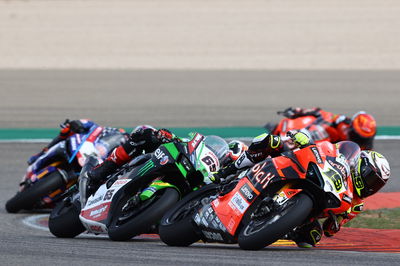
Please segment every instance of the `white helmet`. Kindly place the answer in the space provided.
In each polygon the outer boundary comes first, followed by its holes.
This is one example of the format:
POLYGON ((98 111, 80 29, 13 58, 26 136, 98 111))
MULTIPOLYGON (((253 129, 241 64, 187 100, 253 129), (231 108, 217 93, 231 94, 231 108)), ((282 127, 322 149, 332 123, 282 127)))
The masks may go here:
POLYGON ((374 194, 378 191, 386 184, 389 179, 390 175, 390 168, 389 163, 384 156, 377 152, 367 150, 369 151, 362 151, 358 160, 358 165, 356 166, 355 173, 353 177, 354 183, 355 188, 357 193, 360 198, 364 198, 370 196, 374 194))

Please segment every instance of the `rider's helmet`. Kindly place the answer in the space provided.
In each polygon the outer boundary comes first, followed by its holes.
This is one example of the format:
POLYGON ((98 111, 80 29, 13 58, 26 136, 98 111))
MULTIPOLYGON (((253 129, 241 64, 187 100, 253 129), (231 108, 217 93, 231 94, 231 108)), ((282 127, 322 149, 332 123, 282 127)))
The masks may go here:
POLYGON ((352 117, 350 126, 349 135, 349 139, 359 144, 362 149, 373 149, 373 140, 376 134, 377 129, 376 125, 376 121, 373 116, 363 111, 358 112, 352 117))
POLYGON ((141 130, 150 129, 154 131, 156 131, 156 128, 152 127, 154 126, 148 125, 139 125, 135 127, 132 131, 132 133, 137 132, 141 130))
POLYGON ((388 162, 384 156, 377 152, 373 151, 361 151, 360 156, 358 160, 358 164, 354 170, 353 177, 354 185, 356 192, 360 198, 364 198, 372 195, 382 188, 386 183, 390 176, 390 167, 388 162))
POLYGON ((243 142, 238 140, 233 140, 228 143, 229 149, 225 157, 222 161, 222 166, 225 166, 232 162, 236 161, 240 156, 241 154, 247 150, 248 150, 248 146, 243 142))

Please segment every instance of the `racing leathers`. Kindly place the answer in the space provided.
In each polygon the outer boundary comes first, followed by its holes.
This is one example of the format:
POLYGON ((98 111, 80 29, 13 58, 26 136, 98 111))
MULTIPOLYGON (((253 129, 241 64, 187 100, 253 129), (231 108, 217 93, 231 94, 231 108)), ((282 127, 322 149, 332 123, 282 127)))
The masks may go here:
POLYGON ((170 142, 174 140, 181 140, 167 129, 161 129, 157 130, 151 127, 139 127, 130 134, 128 141, 114 149, 108 157, 104 161, 104 162, 96 166, 88 172, 88 176, 95 187, 105 181, 109 175, 113 173, 116 169, 138 156, 144 153, 149 153, 155 151, 161 144, 170 142))
MULTIPOLYGON (((373 142, 376 132, 376 123, 372 116, 360 111, 351 118, 342 114, 337 114, 323 110, 317 107, 307 109, 298 107, 294 108, 290 107, 283 111, 277 112, 288 118, 293 119, 306 116, 313 116, 317 118, 315 122, 318 126, 312 128, 309 132, 314 141, 323 140, 327 140, 333 143, 348 140, 355 142, 363 149, 373 149, 373 142), (361 129, 357 131, 354 127, 357 123, 361 123, 361 129), (364 134, 371 134, 368 136, 361 136, 358 132, 365 130, 364 134), (356 116, 356 121, 353 120, 356 116)), ((272 130, 273 133, 277 133, 272 130)))
POLYGON ((30 165, 34 162, 41 156, 47 152, 52 147, 62 141, 66 139, 70 136, 77 133, 85 133, 89 131, 93 127, 97 127, 98 125, 92 121, 84 119, 74 120, 70 121, 69 119, 66 119, 64 123, 60 124, 61 129, 60 130, 59 134, 45 147, 38 153, 30 157, 27 162, 30 165))
MULTIPOLYGON (((340 160, 335 160, 335 165, 343 175, 345 181, 345 185, 349 192, 347 200, 351 200, 351 206, 346 212, 339 215, 330 214, 321 225, 319 219, 311 219, 304 224, 298 227, 292 232, 287 235, 287 238, 293 240, 300 247, 310 247, 314 246, 321 240, 322 234, 329 237, 332 236, 340 230, 341 226, 352 219, 363 210, 363 201, 354 191, 352 175, 354 167, 356 167, 358 158, 361 151, 360 147, 356 143, 349 141, 343 141, 334 145, 339 152, 340 160)), ((231 175, 235 174, 239 171, 249 168, 270 156, 273 157, 280 156, 285 149, 280 136, 269 134, 262 134, 254 139, 247 150, 234 162, 222 169, 218 172, 213 174, 210 179, 215 182, 219 182, 231 175)), ((288 135, 297 148, 302 148, 314 143, 309 137, 308 135, 300 131, 289 131, 288 135)))
MULTIPOLYGON (((94 130, 100 126, 94 122, 90 120, 85 119, 73 120, 71 121, 67 119, 64 123, 60 125, 61 128, 59 133, 41 152, 30 157, 28 161, 29 166, 28 170, 36 174, 36 170, 41 169, 45 166, 52 162, 57 160, 68 161, 69 158, 67 153, 66 140, 69 137, 75 134, 85 134, 90 132, 94 130)), ((107 137, 116 133, 124 133, 123 130, 115 128, 109 127, 103 127, 101 132, 98 138, 101 139, 107 137)), ((105 150, 105 155, 107 155, 109 151, 105 150)))

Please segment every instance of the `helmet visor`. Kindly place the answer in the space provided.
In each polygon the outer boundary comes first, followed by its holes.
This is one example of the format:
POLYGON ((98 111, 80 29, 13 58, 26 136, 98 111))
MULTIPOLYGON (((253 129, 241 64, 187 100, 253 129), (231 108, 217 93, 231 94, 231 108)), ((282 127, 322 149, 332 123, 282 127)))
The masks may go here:
POLYGON ((361 167, 361 175, 363 179, 365 187, 365 191, 362 192, 362 197, 366 197, 372 195, 378 191, 384 186, 386 182, 382 179, 371 164, 367 164, 367 165, 361 167))

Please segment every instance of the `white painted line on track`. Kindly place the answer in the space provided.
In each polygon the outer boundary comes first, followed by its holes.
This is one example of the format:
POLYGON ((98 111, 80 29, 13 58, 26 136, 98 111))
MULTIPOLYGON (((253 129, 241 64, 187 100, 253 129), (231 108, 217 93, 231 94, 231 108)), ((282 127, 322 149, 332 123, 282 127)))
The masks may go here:
POLYGON ((50 215, 48 214, 42 214, 40 215, 35 215, 24 218, 22 221, 24 224, 30 227, 44 231, 47 231, 48 233, 49 229, 47 227, 39 225, 37 221, 41 219, 47 218, 50 215))

